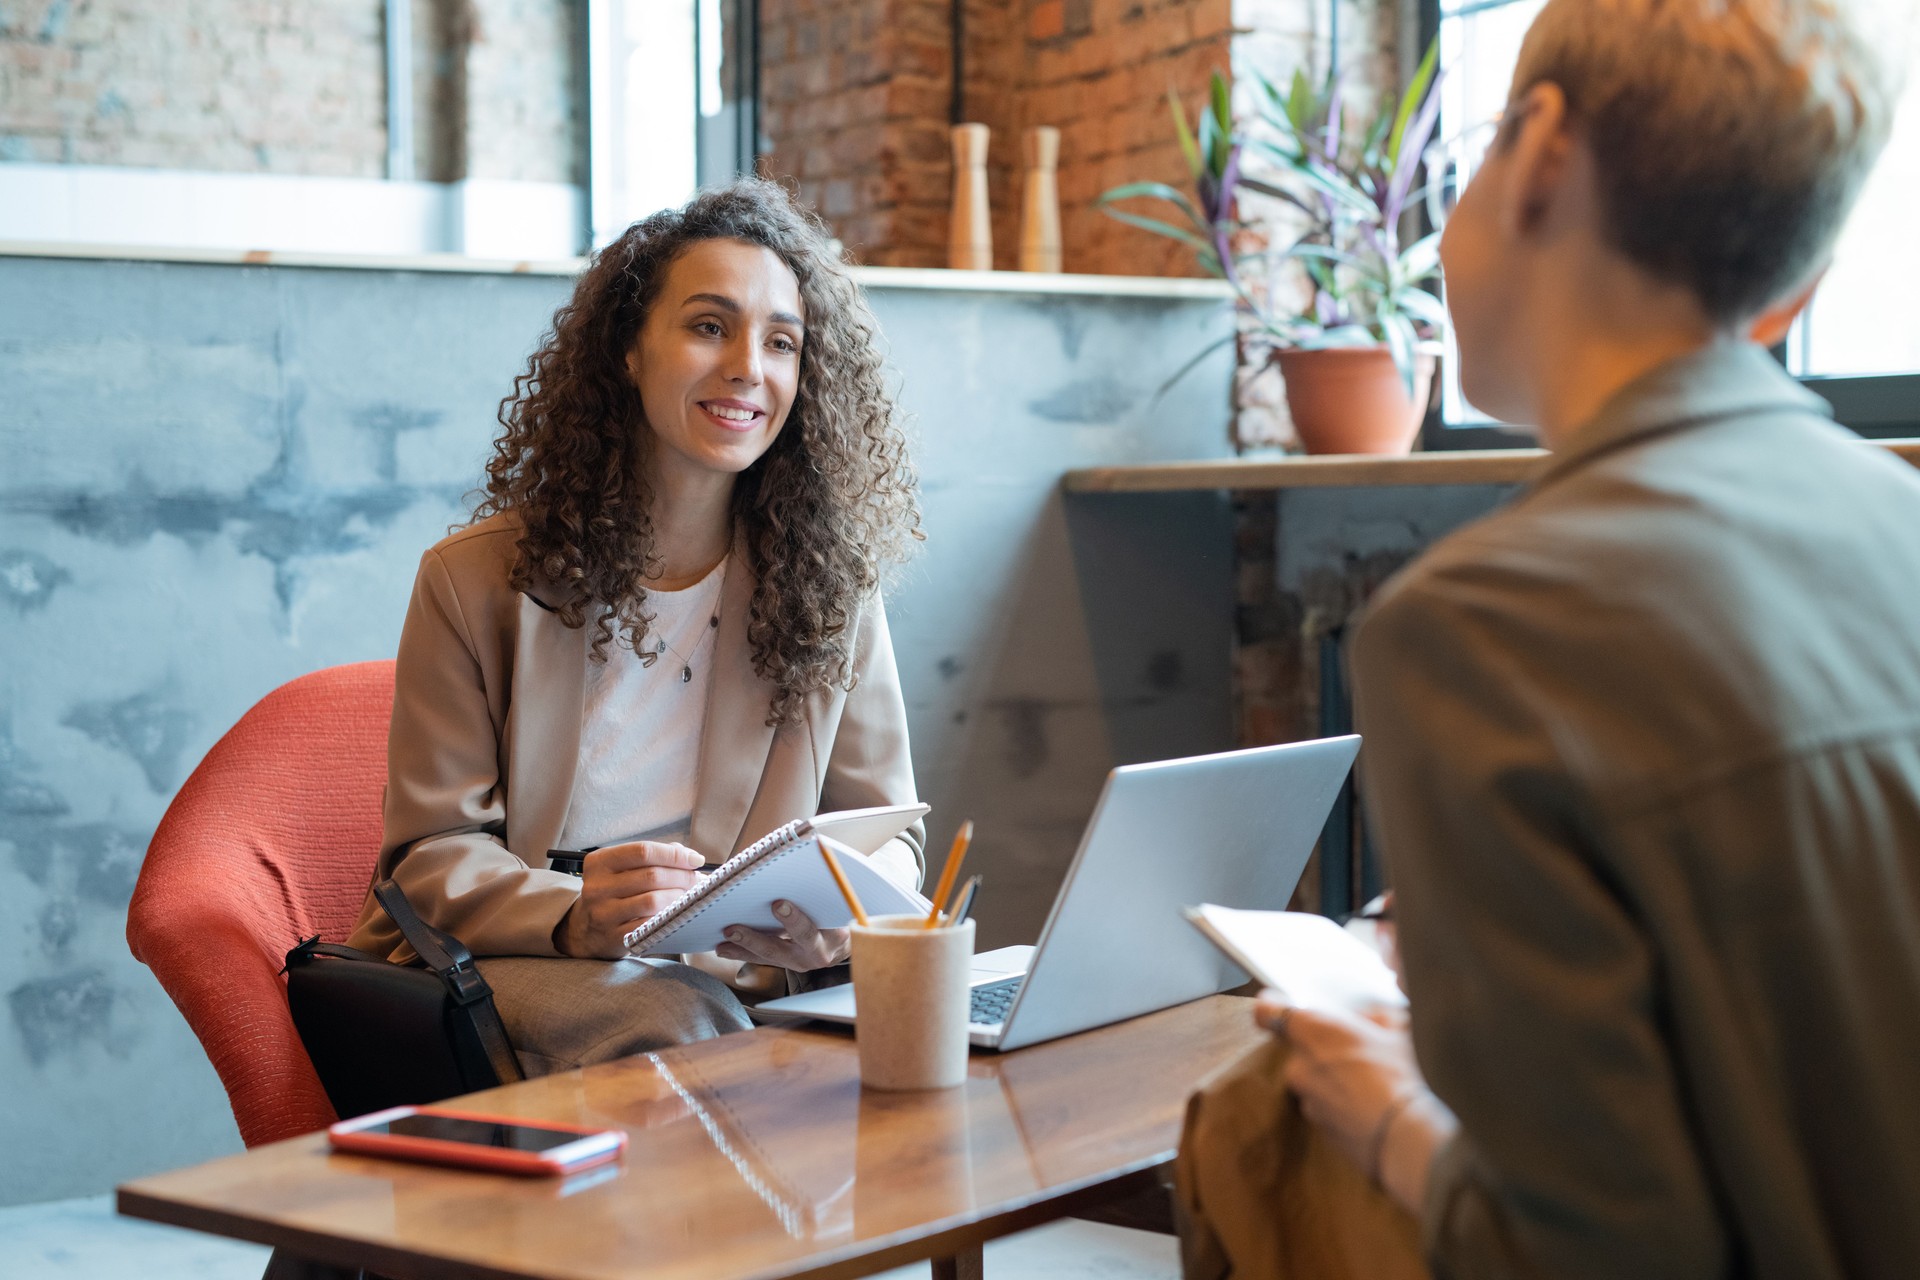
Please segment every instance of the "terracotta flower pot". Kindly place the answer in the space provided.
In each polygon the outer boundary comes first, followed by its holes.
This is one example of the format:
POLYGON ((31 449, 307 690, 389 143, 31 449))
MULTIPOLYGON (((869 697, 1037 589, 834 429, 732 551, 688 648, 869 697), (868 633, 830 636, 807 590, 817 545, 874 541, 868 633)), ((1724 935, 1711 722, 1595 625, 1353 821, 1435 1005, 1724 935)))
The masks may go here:
POLYGON ((1404 454, 1409 452, 1426 414, 1436 359, 1425 352, 1416 357, 1413 398, 1409 398, 1387 347, 1379 346, 1279 351, 1275 356, 1283 377, 1289 409, 1300 443, 1308 454, 1404 454))

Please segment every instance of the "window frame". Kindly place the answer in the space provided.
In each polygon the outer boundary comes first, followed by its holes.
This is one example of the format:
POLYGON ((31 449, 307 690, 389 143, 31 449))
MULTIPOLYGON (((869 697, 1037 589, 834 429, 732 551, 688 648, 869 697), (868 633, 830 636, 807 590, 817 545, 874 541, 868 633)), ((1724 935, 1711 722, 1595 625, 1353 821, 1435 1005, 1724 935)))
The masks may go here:
MULTIPOLYGON (((1920 370, 1909 372, 1872 375, 1816 375, 1796 377, 1801 384, 1829 402, 1838 423, 1867 439, 1893 439, 1920 436, 1920 370)), ((1431 451, 1538 447, 1538 440, 1531 431, 1481 419, 1452 425, 1445 422, 1443 396, 1435 395, 1421 433, 1421 448, 1431 451)), ((1418 48, 1423 49, 1439 35, 1442 0, 1418 0, 1418 48)), ((1457 17, 1517 0, 1469 0, 1457 17)), ((1785 365, 1784 347, 1773 354, 1785 365)), ((1450 124, 1443 118, 1439 127, 1443 134, 1450 124)))
MULTIPOLYGON (((676 0, 688 7, 692 40, 683 68, 691 72, 692 185, 679 199, 686 199, 702 188, 758 169, 761 114, 760 0, 732 0, 733 23, 724 23, 725 0, 713 0, 723 12, 721 31, 709 31, 705 0, 676 0), (730 123, 710 119, 703 110, 704 85, 703 54, 711 47, 723 47, 722 66, 731 66, 734 115, 730 123)), ((587 122, 586 190, 587 224, 583 254, 591 255, 655 208, 635 200, 628 154, 628 92, 634 81, 625 55, 642 46, 629 35, 625 0, 584 0, 585 115, 587 122)), ((677 51, 665 50, 655 68, 678 61, 677 51)), ((722 86, 722 103, 727 102, 727 84, 722 86)))

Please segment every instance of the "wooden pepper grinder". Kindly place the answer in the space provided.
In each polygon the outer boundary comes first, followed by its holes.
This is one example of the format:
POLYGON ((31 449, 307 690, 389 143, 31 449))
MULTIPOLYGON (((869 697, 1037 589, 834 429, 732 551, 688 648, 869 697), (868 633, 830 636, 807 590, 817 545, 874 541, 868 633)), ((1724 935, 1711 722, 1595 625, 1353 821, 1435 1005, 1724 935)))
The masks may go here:
POLYGON ((1056 173, 1059 154, 1060 131, 1055 127, 1039 126, 1028 130, 1024 141, 1025 170, 1019 265, 1019 270, 1058 273, 1063 269, 1060 218, 1056 173))
POLYGON ((952 125, 951 136, 954 169, 949 249, 949 267, 955 269, 992 270, 992 238, 987 187, 986 160, 989 142, 989 128, 981 124, 952 125))

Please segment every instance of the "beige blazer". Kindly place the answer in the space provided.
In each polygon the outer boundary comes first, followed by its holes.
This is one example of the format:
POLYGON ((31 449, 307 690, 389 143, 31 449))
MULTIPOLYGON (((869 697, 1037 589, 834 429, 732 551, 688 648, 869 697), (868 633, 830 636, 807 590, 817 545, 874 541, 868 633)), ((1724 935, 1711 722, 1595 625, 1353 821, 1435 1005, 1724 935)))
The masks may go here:
MULTIPOLYGON (((585 674, 594 627, 567 628, 547 603, 507 585, 520 525, 512 516, 494 516, 453 534, 424 553, 400 641, 378 878, 393 876, 423 919, 459 937, 478 955, 554 956, 553 929, 578 896, 579 880, 545 867, 567 819, 582 732, 585 674)), ((754 672, 746 632, 755 576, 738 552, 726 578, 688 844, 717 862, 790 820, 824 811, 915 801, 904 706, 884 610, 876 598, 854 618, 854 689, 824 689, 807 698, 799 721, 776 730, 765 723, 774 687, 754 672)), ((398 931, 369 893, 350 945, 403 962, 413 957, 398 931)), ((785 973, 707 956, 690 959, 750 994, 786 989, 785 973)), ((920 883, 924 828, 917 824, 876 856, 901 883, 920 883)))

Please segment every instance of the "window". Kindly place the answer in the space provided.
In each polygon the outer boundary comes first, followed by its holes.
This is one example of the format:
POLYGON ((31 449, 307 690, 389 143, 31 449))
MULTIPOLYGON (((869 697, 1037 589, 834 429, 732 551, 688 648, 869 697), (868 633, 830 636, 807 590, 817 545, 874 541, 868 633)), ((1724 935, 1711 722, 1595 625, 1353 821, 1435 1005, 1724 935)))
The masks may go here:
POLYGON ((605 245, 638 218, 685 202, 697 188, 751 170, 757 150, 757 5, 751 0, 589 0, 592 244, 605 245))
MULTIPOLYGON (((1441 83, 1441 112, 1438 133, 1445 142, 1458 186, 1464 187, 1492 138, 1492 123, 1504 107, 1523 37, 1546 0, 1481 0, 1477 3, 1454 3, 1444 0, 1437 14, 1440 64, 1446 71, 1441 83)), ((1470 441, 1458 435, 1446 443, 1494 444, 1498 443, 1533 444, 1532 439, 1487 439, 1488 432, 1507 432, 1465 401, 1459 387, 1457 355, 1451 331, 1447 332, 1440 420, 1448 428, 1480 428, 1470 441)))
MULTIPOLYGON (((42 243, 53 253, 76 245, 294 254, 435 255, 508 260, 571 259, 651 212, 684 202, 696 188, 752 169, 758 150, 757 0, 534 0, 490 9, 483 38, 475 38, 471 7, 385 0, 342 42, 250 57, 227 68, 218 111, 187 92, 149 95, 132 109, 109 87, 138 72, 156 83, 197 86, 224 67, 189 6, 141 5, 125 39, 100 44, 78 28, 50 22, 35 74, 14 87, 13 132, 0 137, 0 240, 42 243), (73 99, 59 138, 50 134, 58 94, 73 99)), ((258 47, 284 24, 273 6, 255 6, 234 19, 230 47, 258 47)))
MULTIPOLYGON (((1917 88, 1903 97, 1886 150, 1861 197, 1836 250, 1834 262, 1815 299, 1781 353, 1790 371, 1832 402, 1839 420, 1864 434, 1888 436, 1920 433, 1920 323, 1912 315, 1913 300, 1920 297, 1920 238, 1914 234, 1910 202, 1902 196, 1920 188, 1920 44, 1913 48, 1907 78, 1917 88)), ((1504 105, 1522 39, 1545 0, 1430 0, 1425 10, 1429 34, 1437 28, 1443 68, 1441 135, 1454 139, 1454 159, 1464 180, 1490 140, 1491 129, 1483 127, 1504 105)), ((1461 398, 1450 360, 1441 411, 1450 444, 1489 443, 1489 421, 1461 398)))

